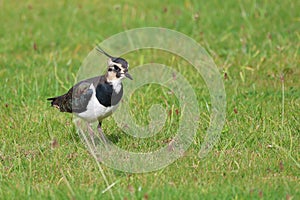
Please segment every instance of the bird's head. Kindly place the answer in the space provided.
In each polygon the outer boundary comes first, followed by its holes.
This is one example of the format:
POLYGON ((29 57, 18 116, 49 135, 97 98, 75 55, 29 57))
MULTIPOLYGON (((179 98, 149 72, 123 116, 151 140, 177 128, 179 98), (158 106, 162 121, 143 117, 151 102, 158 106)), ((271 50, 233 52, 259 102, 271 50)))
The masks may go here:
POLYGON ((96 50, 101 53, 107 56, 108 58, 108 67, 106 76, 109 81, 120 80, 126 77, 132 80, 133 80, 132 76, 128 73, 129 64, 128 63, 125 59, 118 57, 114 57, 105 52, 105 51, 98 46, 97 46, 96 50))

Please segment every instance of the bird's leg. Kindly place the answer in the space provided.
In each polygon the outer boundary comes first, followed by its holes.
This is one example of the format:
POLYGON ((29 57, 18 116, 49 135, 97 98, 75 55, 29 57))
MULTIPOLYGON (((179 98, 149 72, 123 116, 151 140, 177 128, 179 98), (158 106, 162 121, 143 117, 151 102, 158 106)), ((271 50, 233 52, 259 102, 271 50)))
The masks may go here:
POLYGON ((95 136, 94 132, 90 123, 87 123, 88 132, 89 132, 92 144, 93 144, 94 147, 95 145, 95 141, 94 140, 95 136))
POLYGON ((99 123, 97 127, 98 131, 100 135, 101 140, 105 143, 103 144, 107 144, 107 139, 103 133, 102 128, 101 129, 102 122, 99 121, 99 123))

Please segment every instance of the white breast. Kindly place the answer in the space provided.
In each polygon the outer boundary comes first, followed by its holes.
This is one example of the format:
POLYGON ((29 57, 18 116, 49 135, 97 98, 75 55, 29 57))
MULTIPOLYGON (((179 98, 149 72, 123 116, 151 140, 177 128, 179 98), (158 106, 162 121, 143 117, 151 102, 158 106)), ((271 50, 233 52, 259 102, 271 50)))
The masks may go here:
POLYGON ((118 106, 118 104, 113 106, 108 107, 104 107, 104 106, 100 104, 96 96, 95 88, 93 84, 91 84, 89 88, 93 90, 93 94, 87 106, 87 110, 81 113, 77 113, 76 115, 81 118, 89 122, 94 122, 98 120, 101 121, 105 118, 109 116, 115 111, 118 106))

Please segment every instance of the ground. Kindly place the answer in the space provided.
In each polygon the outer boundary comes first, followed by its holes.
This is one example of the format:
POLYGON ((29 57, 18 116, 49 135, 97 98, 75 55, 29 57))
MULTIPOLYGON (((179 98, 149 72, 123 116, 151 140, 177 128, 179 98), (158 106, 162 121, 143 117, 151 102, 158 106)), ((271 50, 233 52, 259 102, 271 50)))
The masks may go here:
MULTIPOLYGON (((0 198, 9 199, 143 199, 300 199, 300 156, 299 152, 300 134, 299 118, 300 114, 300 69, 299 65, 300 29, 299 1, 191 1, 114 1, 75 1, 43 2, 33 1, 0 1, 1 28, 0 33, 0 78, 1 82, 0 99, 0 198), (180 159, 163 169, 149 173, 135 174, 114 170, 102 164, 97 164, 80 139, 72 120, 72 116, 50 107, 47 98, 64 93, 75 83, 77 73, 84 59, 96 44, 119 32, 142 27, 163 27, 178 31, 194 39, 206 50, 216 63, 226 89, 226 121, 218 142, 210 153, 204 158, 198 158, 198 152, 210 120, 210 96, 202 78, 195 74, 192 67, 185 61, 160 50, 142 50, 123 55, 130 63, 131 69, 138 65, 155 61, 169 65, 186 77, 195 90, 199 107, 199 127, 191 146, 180 159)), ((170 97, 167 88, 162 88, 157 85, 141 87, 131 98, 131 114, 142 124, 147 124, 150 105, 160 103, 169 111, 167 125, 157 136, 149 139, 137 139, 122 133, 121 129, 117 127, 112 117, 103 122, 104 131, 119 147, 133 151, 146 152, 165 145, 170 139, 178 126, 181 110, 176 99, 170 97)))

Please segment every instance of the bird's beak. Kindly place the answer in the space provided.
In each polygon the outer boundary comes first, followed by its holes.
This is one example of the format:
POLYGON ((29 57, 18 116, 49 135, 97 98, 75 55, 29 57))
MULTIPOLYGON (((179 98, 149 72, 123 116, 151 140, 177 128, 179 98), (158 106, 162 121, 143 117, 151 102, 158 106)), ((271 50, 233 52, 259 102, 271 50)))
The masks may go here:
POLYGON ((131 80, 133 80, 132 76, 131 76, 127 71, 124 75, 131 80))

